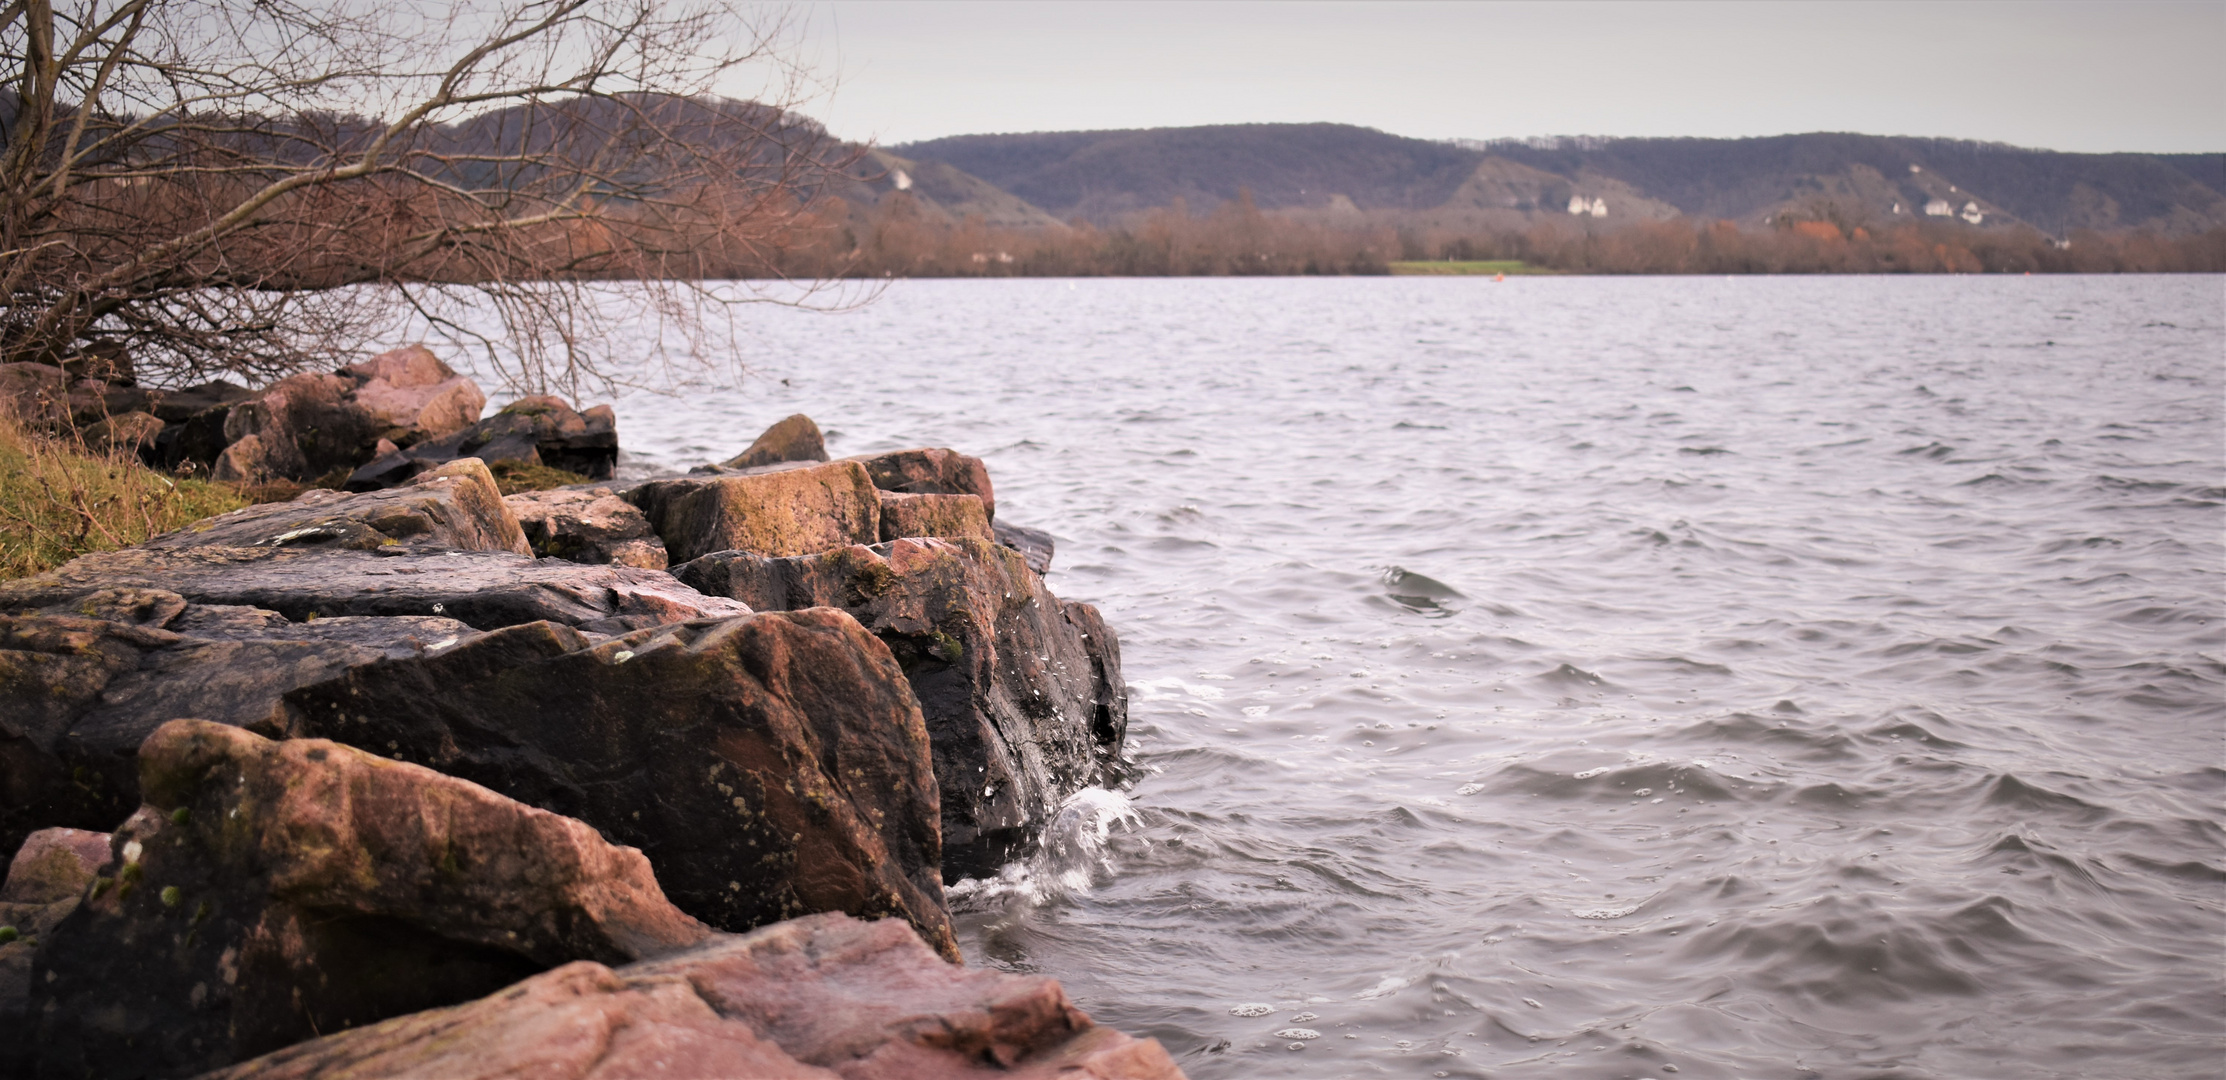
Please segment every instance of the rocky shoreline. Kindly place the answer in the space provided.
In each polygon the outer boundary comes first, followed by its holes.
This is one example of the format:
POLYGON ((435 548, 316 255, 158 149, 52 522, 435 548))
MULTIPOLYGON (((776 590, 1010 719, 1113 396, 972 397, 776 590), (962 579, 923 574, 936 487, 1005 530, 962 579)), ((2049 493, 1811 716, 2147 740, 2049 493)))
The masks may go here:
POLYGON ((0 844, 13 857, 0 905, 0 1019, 20 1035, 0 1049, 0 1074, 34 1076, 326 1076, 1173 1077, 1181 1074, 1160 1045, 1095 1026, 1050 980, 963 968, 942 887, 1021 853, 1069 794, 1119 777, 1127 705, 1116 636, 1094 609, 1049 592, 1050 536, 997 522, 989 472, 977 458, 935 447, 830 461, 816 424, 791 416, 728 462, 635 483, 610 479, 618 443, 609 411, 529 398, 479 421, 480 391, 417 348, 208 406, 225 415, 125 421, 153 456, 199 440, 220 474, 299 480, 348 468, 347 487, 251 507, 0 586, 0 844), (482 454, 599 479, 505 497, 482 454))

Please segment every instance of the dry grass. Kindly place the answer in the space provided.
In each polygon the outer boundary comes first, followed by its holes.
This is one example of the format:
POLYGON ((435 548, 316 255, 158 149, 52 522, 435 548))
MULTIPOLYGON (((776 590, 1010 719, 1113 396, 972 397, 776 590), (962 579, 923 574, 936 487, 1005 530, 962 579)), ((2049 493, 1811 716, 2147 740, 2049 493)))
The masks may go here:
POLYGON ((125 547, 198 520, 248 504, 241 492, 221 484, 170 477, 143 466, 126 451, 107 453, 92 451, 74 441, 56 439, 24 430, 12 417, 0 413, 0 580, 43 572, 87 552, 125 547))

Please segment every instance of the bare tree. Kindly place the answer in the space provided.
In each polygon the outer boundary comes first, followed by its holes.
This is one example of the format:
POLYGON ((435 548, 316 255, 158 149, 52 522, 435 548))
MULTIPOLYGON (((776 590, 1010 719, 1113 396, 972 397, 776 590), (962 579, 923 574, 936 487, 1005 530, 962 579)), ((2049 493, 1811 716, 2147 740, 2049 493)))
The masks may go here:
MULTIPOLYGON (((172 384, 227 371, 257 379, 330 363, 407 323, 483 349, 496 375, 517 389, 567 391, 636 380, 642 366, 612 364, 611 332, 645 318, 699 357, 730 305, 769 297, 706 282, 775 269, 769 249, 818 221, 812 207, 857 163, 859 151, 788 111, 809 83, 783 52, 789 22, 780 10, 739 10, 724 0, 487 0, 465 4, 324 0, 0 0, 0 278, 0 360, 65 364, 127 354, 145 377, 172 384), (755 102, 714 96, 744 77, 761 84, 755 102)), ((812 294, 806 282, 779 295, 790 303, 812 294)))

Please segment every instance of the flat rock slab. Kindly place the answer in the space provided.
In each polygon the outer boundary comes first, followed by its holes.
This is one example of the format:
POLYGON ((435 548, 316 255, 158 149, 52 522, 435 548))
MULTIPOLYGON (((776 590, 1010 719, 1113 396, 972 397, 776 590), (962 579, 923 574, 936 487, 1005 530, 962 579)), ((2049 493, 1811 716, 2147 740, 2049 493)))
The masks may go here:
POLYGON ((146 803, 113 835, 111 860, 82 903, 53 929, 36 958, 31 1003, 39 1075, 176 1076, 235 1062, 329 1032, 479 997, 545 969, 580 959, 623 964, 704 942, 711 932, 666 901, 640 852, 608 843, 587 825, 517 803, 466 781, 320 739, 269 740, 229 726, 178 719, 158 728, 138 754, 146 803))
POLYGON ((62 826, 106 832, 125 819, 140 802, 135 756, 142 741, 163 722, 185 715, 276 733, 285 728, 282 694, 329 679, 355 666, 419 653, 476 633, 462 623, 441 617, 335 618, 292 624, 274 612, 245 607, 190 605, 174 593, 143 589, 106 589, 74 598, 58 610, 0 617, 0 851, 12 851, 34 830, 62 826))
POLYGON ((771 558, 740 552, 719 552, 675 568, 675 575, 706 592, 742 598, 760 611, 839 606, 879 637, 902 667, 926 717, 940 790, 945 878, 989 875, 1055 813, 1064 797, 1117 771, 1128 711, 1117 640, 1091 605, 1062 601, 1050 593, 1018 552, 985 540, 902 539, 870 548, 858 546, 810 556, 771 558))
POLYGON ((620 566, 592 566, 500 552, 306 550, 278 547, 139 548, 89 554, 47 573, 0 584, 0 611, 66 605, 98 590, 123 586, 170 591, 198 604, 244 605, 275 611, 296 622, 331 616, 443 616, 483 630, 547 620, 606 635, 687 620, 748 614, 747 605, 695 591, 664 572, 620 566))
POLYGON ((472 780, 523 802, 582 820, 648 855, 669 897, 684 911, 722 930, 742 931, 798 915, 830 911, 906 918, 939 950, 957 956, 941 888, 936 782, 920 709, 889 651, 849 615, 824 609, 679 624, 596 642, 559 625, 540 623, 493 632, 423 657, 373 664, 286 696, 292 733, 337 739, 472 780))
POLYGON ((758 1080, 936 1080, 999 1077, 1053 1080, 1179 1080, 1182 1072, 1159 1044, 1095 1025, 1053 981, 944 964, 901 924, 822 915, 782 923, 741 937, 722 938, 665 958, 618 968, 583 961, 550 971, 486 1000, 409 1016, 302 1044, 213 1074, 205 1080, 303 1080, 336 1076, 534 1077, 552 1080, 613 1080, 620 1077, 746 1077, 758 1080))
POLYGON ((741 550, 772 556, 808 554, 856 543, 872 543, 879 539, 879 497, 866 469, 853 461, 771 468, 738 475, 695 476, 651 481, 626 490, 622 496, 642 510, 676 563, 716 551, 741 550))
POLYGON ((142 547, 165 550, 195 547, 277 547, 367 550, 396 546, 534 554, 531 546, 488 469, 478 459, 461 459, 424 474, 404 487, 358 495, 313 488, 290 502, 255 505, 204 520, 147 541, 142 547))

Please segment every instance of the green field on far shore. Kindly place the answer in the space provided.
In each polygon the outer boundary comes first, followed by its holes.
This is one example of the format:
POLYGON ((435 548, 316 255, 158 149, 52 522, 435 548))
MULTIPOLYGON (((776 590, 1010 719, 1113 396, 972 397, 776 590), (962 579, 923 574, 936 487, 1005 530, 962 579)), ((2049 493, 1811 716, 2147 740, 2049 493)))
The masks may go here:
POLYGON ((1554 271, 1528 265, 1518 260, 1490 260, 1448 261, 1395 261, 1388 264, 1392 275, 1533 275, 1550 274, 1554 271))

